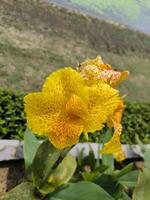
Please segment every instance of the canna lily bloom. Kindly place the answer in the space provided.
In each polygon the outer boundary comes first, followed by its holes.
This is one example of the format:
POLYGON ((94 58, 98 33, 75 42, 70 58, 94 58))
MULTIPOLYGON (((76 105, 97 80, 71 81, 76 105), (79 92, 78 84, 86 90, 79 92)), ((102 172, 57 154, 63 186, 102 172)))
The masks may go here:
POLYGON ((120 138, 122 130, 121 121, 124 108, 125 107, 124 104, 123 100, 121 99, 119 104, 118 105, 117 109, 115 111, 112 116, 110 116, 107 122, 108 127, 110 128, 114 127, 114 132, 113 136, 110 141, 105 144, 104 147, 101 152, 103 154, 113 154, 117 161, 121 161, 125 159, 125 155, 122 149, 121 143, 120 142, 120 138))
POLYGON ((108 64, 104 64, 101 57, 99 56, 94 59, 88 60, 80 64, 80 66, 79 70, 81 74, 87 81, 89 85, 97 83, 102 82, 106 83, 114 87, 124 80, 125 79, 126 79, 129 74, 129 72, 127 71, 120 72, 113 69, 112 70, 112 66, 108 64))
MULTIPOLYGON (((98 84, 101 82, 106 83, 113 87, 117 85, 122 81, 129 75, 128 71, 119 72, 112 69, 111 65, 107 64, 104 64, 101 57, 99 56, 94 59, 84 61, 86 62, 81 63, 80 68, 79 70, 82 76, 87 82, 90 85, 94 84, 98 84)), ((124 109, 124 105, 123 100, 120 100, 120 102, 117 108, 113 114, 108 119, 107 124, 109 128, 115 127, 114 128, 114 133, 112 139, 107 143, 105 145, 101 153, 106 154, 113 154, 115 158, 119 161, 123 160, 125 157, 124 153, 121 147, 120 138, 122 130, 121 122, 122 114, 124 109)))
POLYGON ((42 88, 42 91, 28 94, 24 99, 25 105, 25 110, 27 118, 27 122, 29 127, 34 133, 48 137, 50 141, 55 147, 60 149, 71 146, 77 143, 82 132, 86 134, 90 132, 94 132, 102 129, 107 121, 109 116, 113 115, 119 103, 120 99, 118 91, 112 88, 108 84, 102 83, 88 87, 83 77, 76 71, 70 68, 65 68, 53 73, 47 78, 42 88))

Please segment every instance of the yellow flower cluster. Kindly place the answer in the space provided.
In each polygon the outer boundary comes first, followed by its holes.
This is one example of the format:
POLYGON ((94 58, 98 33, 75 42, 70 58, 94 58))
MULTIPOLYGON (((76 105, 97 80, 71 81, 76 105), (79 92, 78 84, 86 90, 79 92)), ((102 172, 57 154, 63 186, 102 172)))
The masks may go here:
POLYGON ((108 82, 114 84, 123 79, 121 75, 117 76, 113 75, 109 76, 109 82, 106 76, 104 80, 102 75, 99 74, 99 69, 102 73, 105 70, 111 70, 109 65, 103 64, 101 58, 97 57, 96 59, 87 61, 81 64, 80 72, 69 67, 61 69, 51 74, 46 80, 40 92, 31 93, 24 97, 25 106, 25 110, 27 117, 27 122, 30 129, 36 134, 41 135, 45 135, 56 148, 62 148, 69 147, 77 143, 82 132, 86 134, 90 132, 92 133, 103 128, 105 123, 113 124, 115 131, 114 135, 111 141, 106 145, 102 151, 102 153, 113 153, 118 160, 122 160, 123 159, 119 137, 122 131, 118 130, 118 124, 120 124, 122 107, 120 105, 122 101, 118 91, 112 87, 112 84, 108 84, 108 82), (95 76, 101 76, 98 82, 95 76), (93 68, 95 68, 98 72, 93 72, 93 68), (109 149, 112 144, 114 150, 109 149), (117 122, 116 118, 120 120, 117 122), (115 77, 120 77, 119 79, 115 77))

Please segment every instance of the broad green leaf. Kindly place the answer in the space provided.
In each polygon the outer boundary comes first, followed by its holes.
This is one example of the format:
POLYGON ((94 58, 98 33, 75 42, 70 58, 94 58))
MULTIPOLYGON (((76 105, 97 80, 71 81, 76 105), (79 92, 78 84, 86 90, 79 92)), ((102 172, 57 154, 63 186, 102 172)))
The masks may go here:
MULTIPOLYGON (((110 174, 111 174, 114 169, 114 159, 112 155, 102 155, 102 161, 103 165, 109 166, 107 167, 109 168, 105 171, 110 174)), ((104 136, 103 143, 104 144, 110 140, 112 136, 112 132, 111 129, 108 129, 105 134, 104 136)))
POLYGON ((61 185, 65 184, 70 180, 74 173, 76 169, 77 165, 75 157, 71 156, 73 155, 67 154, 66 156, 58 166, 52 173, 49 178, 49 181, 48 182, 53 186, 55 187, 53 188, 56 188, 61 185))
POLYGON ((47 200, 114 200, 110 195, 99 186, 93 183, 84 181, 82 181, 75 184, 71 184, 66 188, 62 190, 57 192, 58 193, 51 194, 47 200))
POLYGON ((38 149, 38 150, 34 159, 32 169, 33 167, 33 174, 32 172, 33 181, 37 188, 41 191, 42 187, 46 187, 44 186, 47 185, 48 181, 48 177, 50 176, 53 171, 53 169, 52 169, 56 163, 56 162, 59 158, 62 152, 62 150, 56 149, 50 142, 46 140, 46 141, 42 143, 38 149))
POLYGON ((30 182, 25 182, 21 183, 21 184, 17 186, 9 192, 4 195, 0 197, 0 200, 39 200, 39 199, 35 194, 35 189, 32 183, 30 182))
POLYGON ((96 179, 94 180, 94 184, 95 183, 101 187, 106 191, 112 196, 115 198, 119 198, 124 188, 119 182, 116 177, 111 175, 105 174, 102 175, 96 179))
POLYGON ((137 170, 133 170, 135 171, 132 171, 123 176, 119 178, 119 182, 123 185, 129 187, 135 187, 136 184, 138 179, 139 171, 137 170))
POLYGON ((140 175, 139 175, 137 184, 133 193, 133 200, 149 200, 150 198, 150 174, 149 170, 145 169, 144 168, 143 172, 140 172, 140 175))
POLYGON ((38 148, 40 144, 38 140, 32 133, 29 129, 27 129, 24 136, 24 143, 23 147, 24 157, 26 170, 31 170, 31 166, 36 153, 38 148))

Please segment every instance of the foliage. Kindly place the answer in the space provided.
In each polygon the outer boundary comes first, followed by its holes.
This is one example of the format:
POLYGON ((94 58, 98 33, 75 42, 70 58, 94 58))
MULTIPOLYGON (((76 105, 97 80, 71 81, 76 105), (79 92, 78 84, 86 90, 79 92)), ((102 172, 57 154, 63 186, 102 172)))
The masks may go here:
MULTIPOLYGON (((0 90, 0 112, 1 116, 0 121, 0 138, 9 139, 9 138, 16 139, 23 139, 24 132, 26 128, 25 113, 24 115, 23 106, 23 94, 18 92, 13 93, 15 92, 4 90, 0 90)), ((137 134, 143 143, 150 143, 150 123, 149 125, 150 117, 150 104, 148 103, 130 102, 126 102, 126 107, 124 112, 123 117, 122 123, 123 127, 122 142, 132 144, 136 143, 135 134, 137 134)), ((104 129, 104 130, 95 134, 90 134, 88 142, 98 142, 101 134, 101 138, 105 133, 107 129, 104 129)), ((85 139, 81 137, 81 141, 85 141, 85 139)))
MULTIPOLYGON (((92 162, 95 160, 93 151, 91 149, 88 157, 91 165, 91 171, 86 171, 81 167, 83 159, 82 152, 79 156, 78 161, 79 166, 78 171, 78 176, 76 172, 75 175, 71 180, 76 168, 75 158, 68 157, 67 150, 59 150, 54 147, 45 140, 39 147, 33 159, 31 151, 30 153, 26 152, 25 161, 28 165, 30 169, 27 180, 23 183, 19 185, 11 191, 0 197, 0 199, 5 200, 20 200, 20 198, 27 199, 32 199, 39 200, 37 199, 50 200, 98 200, 102 199, 113 200, 118 200, 122 199, 127 200, 132 200, 129 196, 125 191, 125 189, 130 188, 134 188, 137 178, 139 172, 133 168, 133 164, 130 164, 121 170, 115 170, 115 168, 111 166, 114 165, 114 161, 108 157, 110 160, 106 166, 104 166, 106 158, 101 161, 99 158, 96 162, 92 162), (63 177, 63 174, 65 174, 64 179, 59 177, 63 177), (132 185, 128 185, 127 183, 131 183, 132 181, 132 185), (82 176, 78 177, 79 173, 82 176), (108 170, 109 167, 112 170, 108 170)), ((25 135, 26 139, 25 142, 25 146, 29 147, 32 141, 34 147, 31 148, 33 155, 37 147, 36 138, 33 137, 31 132, 27 131, 25 135)), ((108 131, 106 137, 108 139, 110 134, 108 131)), ((106 155, 103 157, 107 157, 106 155)))
POLYGON ((26 170, 28 171, 32 170, 30 168, 34 159, 36 152, 40 144, 36 137, 31 133, 29 129, 27 129, 24 136, 24 149, 23 147, 24 152, 25 166, 26 170))
POLYGON ((95 200, 114 200, 107 192, 97 185, 93 183, 84 181, 80 182, 76 183, 78 184, 71 184, 66 188, 65 189, 55 193, 49 196, 51 197, 46 199, 48 200, 92 200, 90 199, 95 200), (88 192, 87 190, 88 188, 88 192))
MULTIPOLYGON (((78 163, 78 173, 81 175, 76 177, 75 181, 79 180, 90 181, 95 183, 102 187, 102 188, 110 194, 113 198, 118 200, 121 199, 126 199, 126 200, 130 199, 129 195, 125 192, 125 188, 129 190, 134 190, 132 189, 136 186, 139 173, 139 170, 136 170, 133 163, 131 163, 119 170, 115 168, 115 164, 114 159, 110 156, 102 156, 102 159, 95 160, 94 152, 92 153, 91 154, 92 149, 91 149, 88 156, 84 158, 84 149, 79 155, 77 159, 78 163), (91 164, 90 160, 94 160, 91 164)), ((110 132, 108 130, 103 141, 107 142, 110 136, 110 132)))
POLYGON ((123 118, 122 122, 123 128, 122 142, 131 143, 136 143, 136 140, 135 135, 138 135, 140 139, 143 143, 150 143, 150 104, 148 103, 139 103, 127 102, 125 110, 123 114, 123 118))
POLYGON ((144 167, 142 171, 140 172, 136 186, 133 192, 133 200, 149 200, 150 192, 150 186, 149 188, 150 182, 150 170, 149 172, 150 166, 150 149, 146 148, 142 143, 138 137, 136 138, 138 143, 141 147, 141 148, 143 155, 145 163, 144 161, 144 167))
POLYGON ((13 189, 8 193, 5 193, 7 194, 1 197, 0 196, 0 200, 40 200, 37 195, 36 195, 34 191, 35 191, 35 188, 31 182, 24 182, 22 183, 15 188, 13 189))
POLYGON ((25 124, 26 126, 25 114, 23 110, 23 97, 24 95, 22 93, 18 92, 15 93, 11 91, 0 90, 0 138, 7 139, 9 138, 14 139, 22 139, 26 128, 25 124))

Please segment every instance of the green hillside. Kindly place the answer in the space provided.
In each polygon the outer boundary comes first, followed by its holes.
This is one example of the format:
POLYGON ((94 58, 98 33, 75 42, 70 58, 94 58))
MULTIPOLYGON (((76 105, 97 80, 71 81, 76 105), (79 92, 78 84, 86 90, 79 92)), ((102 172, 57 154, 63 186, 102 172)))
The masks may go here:
POLYGON ((79 62, 83 61, 87 57, 92 58, 99 54, 103 57, 104 61, 111 64, 117 69, 123 70, 128 69, 131 73, 129 78, 121 87, 122 93, 128 94, 127 98, 133 100, 146 101, 150 101, 150 92, 148 88, 150 84, 150 37, 140 33, 129 30, 123 26, 121 26, 98 20, 78 13, 54 6, 43 1, 37 0, 32 0, 28 1, 24 0, 1 0, 0 5, 0 87, 26 91, 35 91, 39 89, 47 75, 54 70, 69 65, 76 67, 79 62))
MULTIPOLYGON (((150 19, 150 1, 148 0, 97 0, 70 0, 54 0, 61 5, 63 5, 72 8, 72 7, 81 11, 87 13, 91 15, 95 15, 99 18, 109 19, 116 22, 127 25, 127 26, 131 27, 136 30, 139 30, 146 33, 150 34, 150 26, 148 26, 150 19)), ((47 0, 50 1, 54 1, 52 0, 47 0)))

